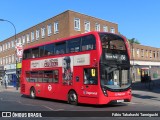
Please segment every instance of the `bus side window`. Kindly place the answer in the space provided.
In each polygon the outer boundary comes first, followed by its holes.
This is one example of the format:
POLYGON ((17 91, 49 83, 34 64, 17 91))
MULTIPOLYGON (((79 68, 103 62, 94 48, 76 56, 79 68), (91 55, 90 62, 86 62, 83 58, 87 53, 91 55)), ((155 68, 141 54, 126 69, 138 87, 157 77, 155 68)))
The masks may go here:
POLYGON ((28 81, 29 83, 30 79, 30 72, 28 70, 26 73, 26 81, 28 81))
POLYGON ((96 49, 96 41, 94 36, 92 35, 88 35, 90 36, 86 36, 82 37, 82 51, 92 50, 96 49))
POLYGON ((35 48, 33 48, 32 51, 32 58, 36 58, 39 57, 39 47, 35 48))
POLYGON ((46 56, 55 54, 54 53, 54 44, 47 44, 49 45, 45 45, 44 48, 44 55, 46 56))
POLYGON ((80 48, 81 42, 81 38, 75 38, 70 40, 69 39, 67 49, 67 53, 77 52, 81 51, 80 48))
POLYGON ((42 82, 43 80, 44 72, 43 71, 39 71, 38 78, 38 82, 42 82))
POLYGON ((53 73, 53 81, 54 83, 58 83, 58 82, 59 76, 58 78, 59 74, 58 70, 54 70, 53 73))
POLYGON ((97 73, 97 69, 95 68, 85 68, 84 71, 84 84, 91 84, 96 85, 98 83, 97 80, 98 78, 97 73))
POLYGON ((24 60, 27 59, 31 58, 31 50, 29 48, 28 50, 24 50, 23 57, 24 60))
POLYGON ((59 42, 61 43, 56 43, 55 46, 55 50, 56 54, 65 54, 66 52, 66 42, 59 42))
POLYGON ((37 82, 38 78, 38 71, 34 71, 30 72, 30 82, 37 82))
POLYGON ((44 46, 40 46, 39 49, 39 55, 40 57, 44 56, 44 46))
POLYGON ((44 77, 43 82, 52 82, 53 80, 53 71, 44 71, 44 77))

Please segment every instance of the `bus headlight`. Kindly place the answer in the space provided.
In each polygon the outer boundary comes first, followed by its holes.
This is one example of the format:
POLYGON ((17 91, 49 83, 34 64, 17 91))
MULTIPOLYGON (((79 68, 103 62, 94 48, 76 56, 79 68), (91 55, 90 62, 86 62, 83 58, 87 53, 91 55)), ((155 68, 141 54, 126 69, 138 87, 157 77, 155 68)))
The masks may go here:
POLYGON ((102 88, 102 90, 105 96, 107 96, 107 93, 105 88, 102 88))
POLYGON ((131 95, 132 93, 132 91, 130 89, 127 93, 129 94, 127 95, 131 95))

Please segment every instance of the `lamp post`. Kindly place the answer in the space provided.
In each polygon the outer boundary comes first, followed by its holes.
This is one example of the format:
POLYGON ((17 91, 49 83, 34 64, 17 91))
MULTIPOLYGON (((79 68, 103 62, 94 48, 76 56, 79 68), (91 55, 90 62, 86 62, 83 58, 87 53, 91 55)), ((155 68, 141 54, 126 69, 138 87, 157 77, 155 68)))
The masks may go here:
MULTIPOLYGON (((16 90, 18 90, 19 82, 19 76, 17 74, 17 53, 16 55, 16 74, 17 78, 16 83, 16 90)), ((11 21, 3 19, 0 19, 0 21, 8 22, 9 23, 13 26, 15 34, 14 36, 16 41, 16 27, 15 26, 11 21)))

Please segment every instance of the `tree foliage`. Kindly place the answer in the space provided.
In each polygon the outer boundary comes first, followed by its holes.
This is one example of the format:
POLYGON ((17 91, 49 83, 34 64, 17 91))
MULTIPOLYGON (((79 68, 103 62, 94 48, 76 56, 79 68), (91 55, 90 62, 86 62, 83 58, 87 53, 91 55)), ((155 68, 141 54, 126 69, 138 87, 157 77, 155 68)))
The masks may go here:
POLYGON ((134 44, 140 44, 140 43, 137 39, 133 38, 127 40, 131 43, 130 44, 136 43, 134 44))

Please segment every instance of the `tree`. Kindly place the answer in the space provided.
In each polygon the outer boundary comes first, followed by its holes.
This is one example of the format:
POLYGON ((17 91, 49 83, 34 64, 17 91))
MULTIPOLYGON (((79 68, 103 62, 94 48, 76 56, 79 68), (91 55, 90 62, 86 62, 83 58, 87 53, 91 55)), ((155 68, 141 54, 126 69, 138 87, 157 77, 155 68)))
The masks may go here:
POLYGON ((127 40, 131 43, 130 44, 136 43, 134 44, 140 44, 140 43, 137 39, 133 38, 127 40))

